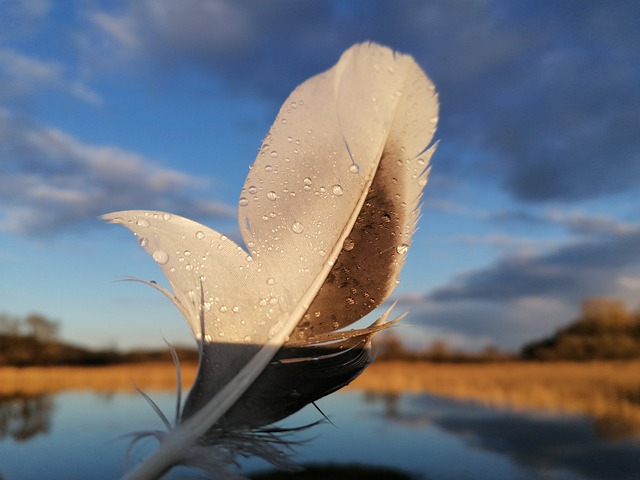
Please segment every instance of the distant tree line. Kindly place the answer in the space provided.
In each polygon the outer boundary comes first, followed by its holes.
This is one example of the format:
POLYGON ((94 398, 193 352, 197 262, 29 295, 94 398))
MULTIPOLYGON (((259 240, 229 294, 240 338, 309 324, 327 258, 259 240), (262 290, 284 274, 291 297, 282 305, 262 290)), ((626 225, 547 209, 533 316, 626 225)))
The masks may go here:
MULTIPOLYGON (((441 362, 496 362, 520 359, 542 361, 567 361, 620 360, 640 358, 640 311, 630 311, 621 300, 597 297, 588 299, 583 302, 580 315, 571 323, 547 338, 529 343, 517 354, 505 352, 494 346, 488 346, 479 352, 466 352, 454 349, 442 340, 438 340, 419 350, 407 348, 392 329, 379 335, 374 343, 378 359, 441 362)), ((46 365, 63 364, 92 365, 150 361, 171 361, 171 355, 167 348, 152 351, 139 350, 122 353, 109 349, 97 351, 64 343, 58 340, 59 324, 39 314, 32 314, 22 318, 0 313, 0 365, 46 365)), ((198 361, 197 349, 181 348, 178 353, 182 361, 198 361)))
MULTIPOLYGON (((60 341, 58 337, 59 324, 39 314, 32 314, 25 317, 21 317, 0 313, 0 365, 21 366, 48 365, 107 365, 119 363, 130 363, 150 361, 172 361, 171 352, 166 348, 155 350, 135 350, 127 352, 119 352, 113 349, 94 350, 60 341)), ((197 349, 177 348, 178 354, 181 361, 198 361, 197 349)))
POLYGON ((381 334, 376 346, 378 360, 401 360, 457 363, 464 362, 493 362, 511 360, 562 361, 621 360, 640 358, 640 311, 630 311, 623 302, 617 299, 595 297, 584 301, 578 318, 551 336, 525 345, 518 354, 504 352, 494 346, 488 346, 482 351, 473 353, 456 350, 442 340, 435 341, 421 350, 408 349, 392 331, 381 334))
POLYGON ((496 362, 512 360, 516 357, 513 354, 502 351, 494 346, 488 346, 479 352, 468 352, 457 350, 448 345, 444 340, 436 340, 420 350, 408 349, 393 331, 388 331, 381 334, 375 343, 376 357, 380 361, 393 360, 416 361, 425 361, 437 363, 459 363, 496 362))
POLYGON ((31 314, 23 318, 5 313, 0 313, 0 335, 12 338, 23 337, 31 337, 43 342, 47 342, 56 341, 59 329, 59 325, 57 322, 50 320, 39 314, 31 314))
POLYGON ((630 311, 622 301, 608 298, 590 298, 583 302, 580 316, 568 326, 557 331, 553 336, 528 344, 522 349, 521 356, 525 359, 556 361, 561 360, 577 361, 600 360, 616 360, 640 358, 640 311, 630 311))

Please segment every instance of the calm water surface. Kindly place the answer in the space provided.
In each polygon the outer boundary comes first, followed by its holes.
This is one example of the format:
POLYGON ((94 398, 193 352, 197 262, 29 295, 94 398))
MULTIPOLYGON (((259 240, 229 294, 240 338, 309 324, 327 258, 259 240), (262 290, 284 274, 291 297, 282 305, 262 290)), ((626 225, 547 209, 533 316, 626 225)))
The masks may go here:
MULTIPOLYGON (((551 415, 539 412, 512 412, 426 395, 379 396, 357 392, 333 394, 318 404, 333 423, 320 425, 299 434, 307 443, 296 448, 296 460, 301 464, 361 464, 392 467, 425 480, 442 479, 501 479, 518 480, 541 479, 580 480, 640 479, 640 438, 605 439, 587 417, 551 415)), ((136 394, 103 395, 91 392, 69 392, 50 396, 0 398, 0 480, 50 479, 111 479, 120 477, 128 441, 119 437, 131 431, 145 429, 160 429, 162 425, 145 401, 136 394)), ((285 426, 298 426, 318 420, 322 416, 310 406, 287 421, 285 426)), ((174 410, 174 394, 163 392, 148 392, 168 415, 174 410)), ((244 472, 264 471, 270 467, 257 458, 243 462, 244 472)), ((165 478, 203 478, 184 469, 177 469, 165 478)))

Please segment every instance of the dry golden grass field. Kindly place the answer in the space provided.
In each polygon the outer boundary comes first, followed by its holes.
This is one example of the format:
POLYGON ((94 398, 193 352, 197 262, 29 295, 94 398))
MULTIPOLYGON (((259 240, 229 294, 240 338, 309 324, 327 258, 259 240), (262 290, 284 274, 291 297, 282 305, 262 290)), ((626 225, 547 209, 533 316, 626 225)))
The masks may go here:
POLYGON ((490 405, 515 409, 534 409, 562 413, 589 414, 606 433, 613 435, 623 435, 640 432, 640 361, 621 362, 589 362, 585 363, 563 362, 536 363, 530 362, 513 362, 480 364, 443 364, 391 362, 381 362, 373 365, 349 387, 383 393, 426 392, 464 400, 470 400, 490 405))
MULTIPOLYGON (((421 362, 376 362, 363 374, 347 388, 382 393, 424 392, 516 409, 539 409, 556 412, 585 413, 597 419, 624 425, 625 429, 640 430, 640 361, 575 363, 564 362, 542 363, 515 362, 480 364, 436 364, 421 362)), ((175 369, 170 363, 152 363, 101 367, 0 368, 0 395, 49 393, 67 390, 88 390, 104 392, 134 392, 134 383, 146 391, 175 389, 175 369)), ((182 364, 183 387, 190 387, 196 372, 196 364, 182 364)))

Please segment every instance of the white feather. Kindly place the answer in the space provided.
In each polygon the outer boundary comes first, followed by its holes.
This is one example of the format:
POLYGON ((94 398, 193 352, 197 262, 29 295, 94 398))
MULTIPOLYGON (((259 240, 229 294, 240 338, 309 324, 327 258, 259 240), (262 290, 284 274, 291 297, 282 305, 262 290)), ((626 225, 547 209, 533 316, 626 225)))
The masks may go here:
MULTIPOLYGON (((141 245, 159 263, 171 286, 172 293, 159 287, 183 313, 201 347, 201 367, 181 422, 161 439, 159 449, 132 472, 129 478, 154 478, 178 463, 187 463, 195 446, 223 417, 234 418, 230 409, 253 418, 239 399, 260 396, 268 386, 250 385, 262 374, 264 379, 273 357, 285 347, 294 348, 353 338, 368 345, 371 334, 381 325, 350 333, 335 333, 381 304, 395 286, 418 215, 418 206, 433 148, 427 149, 437 124, 438 104, 433 85, 411 58, 374 44, 359 44, 346 51, 333 68, 301 84, 285 102, 265 140, 247 178, 239 203, 239 225, 247 251, 216 231, 182 217, 161 212, 129 211, 104 215, 105 220, 123 225, 135 233, 141 245)), ((300 407, 296 403, 284 412, 260 412, 259 418, 268 422, 300 407)), ((351 376, 308 395, 314 399, 343 385, 351 376)), ((352 355, 353 377, 363 369, 368 357, 352 355)), ((263 425, 257 418, 248 428, 263 425)), ((282 381, 288 373, 273 373, 282 381)))

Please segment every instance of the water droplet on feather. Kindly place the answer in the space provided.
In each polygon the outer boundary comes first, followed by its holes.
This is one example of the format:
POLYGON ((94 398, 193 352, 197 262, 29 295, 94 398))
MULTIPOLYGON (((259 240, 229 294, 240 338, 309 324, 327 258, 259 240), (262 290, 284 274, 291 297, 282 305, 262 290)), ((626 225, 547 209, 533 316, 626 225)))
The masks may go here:
POLYGON ((153 252, 152 257, 158 264, 163 265, 167 263, 169 259, 169 255, 165 252, 162 250, 155 250, 157 251, 153 252))

